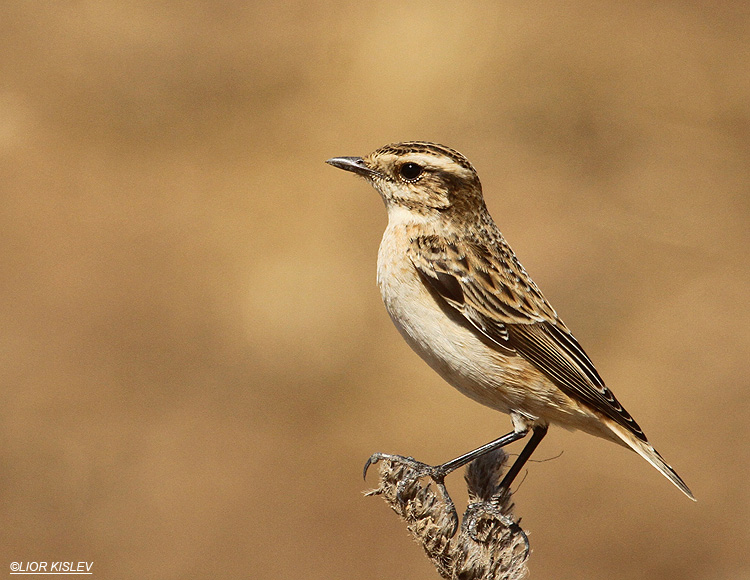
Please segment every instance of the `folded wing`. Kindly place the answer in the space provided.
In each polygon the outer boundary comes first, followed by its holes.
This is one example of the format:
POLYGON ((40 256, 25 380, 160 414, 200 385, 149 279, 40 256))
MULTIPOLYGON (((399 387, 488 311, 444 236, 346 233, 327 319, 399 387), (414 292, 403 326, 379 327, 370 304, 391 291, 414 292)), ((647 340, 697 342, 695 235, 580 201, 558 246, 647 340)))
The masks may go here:
POLYGON ((457 310, 481 333, 506 351, 511 350, 529 361, 567 395, 610 418, 645 443, 646 437, 638 425, 605 385, 588 356, 529 277, 505 242, 500 240, 490 248, 477 244, 456 244, 434 236, 421 236, 412 240, 408 252, 412 263, 426 281, 449 305, 457 310))

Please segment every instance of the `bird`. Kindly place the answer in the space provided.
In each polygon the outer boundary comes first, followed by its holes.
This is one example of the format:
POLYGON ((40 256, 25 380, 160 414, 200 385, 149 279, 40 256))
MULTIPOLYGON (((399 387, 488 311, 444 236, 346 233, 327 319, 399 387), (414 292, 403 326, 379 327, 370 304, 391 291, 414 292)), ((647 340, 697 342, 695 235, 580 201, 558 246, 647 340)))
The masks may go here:
MULTIPOLYGON (((488 211, 477 172, 466 157, 450 147, 425 141, 410 141, 386 145, 363 157, 333 157, 326 163, 364 178, 381 196, 389 218, 377 255, 377 283, 388 314, 408 345, 447 382, 468 397, 488 407, 510 415, 513 430, 498 439, 440 465, 430 466, 406 457, 441 485, 445 475, 490 451, 530 436, 527 442, 499 485, 506 491, 552 425, 578 430, 619 444, 636 452, 693 501, 694 495, 682 479, 649 442, 641 428, 605 384, 588 355, 520 263, 488 211)), ((364 468, 384 457, 401 457, 374 454, 364 468)))

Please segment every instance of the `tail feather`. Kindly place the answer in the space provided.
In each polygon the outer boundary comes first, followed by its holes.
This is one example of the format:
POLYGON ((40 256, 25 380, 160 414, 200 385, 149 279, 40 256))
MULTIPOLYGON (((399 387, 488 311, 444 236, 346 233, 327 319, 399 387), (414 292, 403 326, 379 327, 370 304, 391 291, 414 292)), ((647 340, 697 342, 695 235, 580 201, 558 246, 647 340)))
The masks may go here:
POLYGON ((665 461, 652 445, 637 438, 625 428, 611 420, 608 419, 604 421, 612 432, 619 437, 625 445, 637 453, 647 461, 668 479, 690 499, 696 502, 696 499, 691 491, 685 483, 669 464, 665 461))

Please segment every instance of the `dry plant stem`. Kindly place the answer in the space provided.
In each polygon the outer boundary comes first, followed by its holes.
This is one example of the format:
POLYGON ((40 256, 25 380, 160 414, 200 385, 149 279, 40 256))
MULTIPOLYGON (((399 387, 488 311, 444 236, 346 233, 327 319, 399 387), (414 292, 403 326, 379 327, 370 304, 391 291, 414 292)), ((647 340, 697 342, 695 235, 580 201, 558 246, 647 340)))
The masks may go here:
POLYGON ((408 531, 423 548, 442 578, 452 580, 519 580, 527 576, 526 562, 529 551, 528 539, 513 517, 510 492, 498 486, 507 455, 500 449, 478 458, 468 465, 465 478, 469 494, 469 504, 465 512, 457 536, 458 518, 454 505, 444 486, 438 484, 437 491, 428 478, 421 480, 409 460, 400 461, 398 456, 379 456, 380 470, 379 486, 365 495, 381 495, 388 504, 406 523, 408 531))

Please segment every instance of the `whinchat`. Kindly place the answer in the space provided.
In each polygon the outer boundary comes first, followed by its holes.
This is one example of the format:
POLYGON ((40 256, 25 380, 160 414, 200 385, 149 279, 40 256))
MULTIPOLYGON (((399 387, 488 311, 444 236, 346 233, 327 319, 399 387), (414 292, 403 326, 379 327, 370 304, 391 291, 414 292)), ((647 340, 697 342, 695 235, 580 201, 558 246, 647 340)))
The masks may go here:
MULTIPOLYGON (((519 262, 487 210, 477 172, 465 157, 449 147, 427 142, 407 142, 384 146, 365 157, 339 157, 327 160, 329 164, 364 177, 380 194, 387 209, 388 223, 378 251, 377 282, 391 320, 414 351, 455 388, 472 399, 512 416, 513 432, 437 467, 418 464, 440 484, 445 475, 488 451, 532 434, 530 439, 500 485, 506 490, 544 436, 549 423, 580 430, 631 448, 693 500, 690 489, 647 440, 646 435, 605 384, 586 353, 519 262)), ((382 456, 374 455, 368 465, 382 456)))

